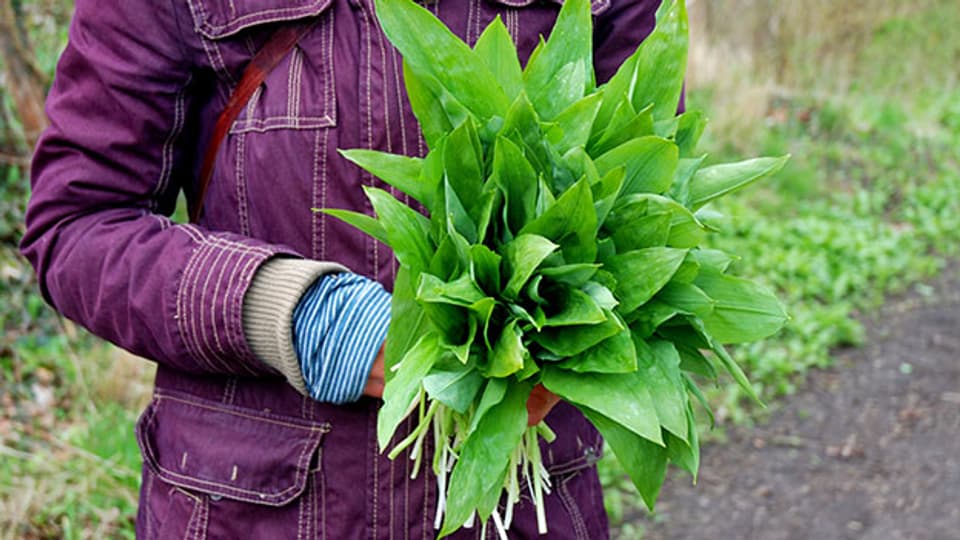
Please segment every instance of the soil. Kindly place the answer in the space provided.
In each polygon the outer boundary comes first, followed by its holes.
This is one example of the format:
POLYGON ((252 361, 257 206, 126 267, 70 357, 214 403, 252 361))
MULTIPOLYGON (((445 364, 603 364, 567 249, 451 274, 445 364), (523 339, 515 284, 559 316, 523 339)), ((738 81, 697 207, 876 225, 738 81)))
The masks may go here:
POLYGON ((868 342, 863 348, 839 352, 835 368, 810 374, 802 391, 782 401, 762 425, 729 430, 729 441, 704 447, 698 484, 692 487, 690 477, 672 468, 653 518, 634 516, 645 530, 644 540, 702 539, 719 540, 820 540, 845 539, 896 540, 960 540, 960 277, 956 273, 935 283, 924 295, 914 294, 886 305, 868 326, 868 342))

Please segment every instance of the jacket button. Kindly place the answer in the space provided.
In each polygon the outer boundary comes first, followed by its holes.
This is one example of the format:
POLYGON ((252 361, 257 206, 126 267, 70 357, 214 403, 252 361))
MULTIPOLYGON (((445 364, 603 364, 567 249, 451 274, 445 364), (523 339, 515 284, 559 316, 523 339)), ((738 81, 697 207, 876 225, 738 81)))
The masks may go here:
POLYGON ((222 498, 222 496, 218 494, 211 494, 209 498, 211 499, 209 500, 216 502, 216 501, 220 501, 222 498))

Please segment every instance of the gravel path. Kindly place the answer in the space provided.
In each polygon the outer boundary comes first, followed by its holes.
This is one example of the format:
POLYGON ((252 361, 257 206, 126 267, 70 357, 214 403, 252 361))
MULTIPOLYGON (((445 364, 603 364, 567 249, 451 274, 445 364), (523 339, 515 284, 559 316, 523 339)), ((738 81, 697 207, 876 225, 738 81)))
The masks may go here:
POLYGON ((912 295, 886 306, 868 329, 869 341, 863 348, 842 352, 835 368, 811 374, 803 391, 785 400, 762 426, 731 430, 729 442, 704 448, 699 484, 693 487, 686 476, 674 469, 665 485, 653 524, 644 517, 645 540, 701 539, 720 540, 819 540, 846 539, 895 540, 960 540, 960 277, 953 277, 941 279, 926 295, 912 295))

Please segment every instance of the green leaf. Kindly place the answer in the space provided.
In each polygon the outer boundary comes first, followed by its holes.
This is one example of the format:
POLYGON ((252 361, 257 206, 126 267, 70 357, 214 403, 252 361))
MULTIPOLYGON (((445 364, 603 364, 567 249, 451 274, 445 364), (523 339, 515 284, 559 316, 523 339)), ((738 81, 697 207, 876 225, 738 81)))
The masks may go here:
POLYGON ((699 170, 706 158, 706 154, 698 158, 683 158, 679 159, 677 171, 674 182, 669 191, 669 196, 684 206, 689 206, 689 195, 690 183, 695 173, 699 170))
POLYGON ((600 264, 580 263, 575 264, 567 264, 555 267, 543 268, 540 269, 540 274, 558 283, 563 283, 575 287, 580 287, 586 284, 596 273, 600 267, 600 264))
POLYGON ((535 55, 531 55, 523 74, 527 92, 540 117, 545 120, 552 120, 562 111, 594 89, 592 17, 589 0, 567 0, 561 9, 546 44, 535 55))
POLYGON ((582 353, 559 363, 560 367, 579 373, 627 373, 638 370, 637 352, 629 329, 625 329, 619 333, 586 350, 582 353))
POLYGON ((606 127, 588 147, 591 155, 601 155, 633 139, 654 135, 654 129, 652 113, 653 105, 648 106, 638 113, 634 109, 628 98, 624 97, 621 101, 620 106, 615 110, 606 127))
POLYGON ((518 326, 517 321, 513 319, 503 330, 490 355, 490 362, 484 373, 487 378, 506 377, 521 370, 526 362, 532 361, 528 352, 522 341, 523 333, 518 326))
POLYGON ((482 197, 484 178, 483 172, 481 144, 473 121, 467 120, 453 131, 448 137, 444 149, 443 157, 445 177, 470 216, 472 222, 476 224, 479 220, 483 201, 482 197))
POLYGON ((411 267, 414 271, 420 271, 427 268, 433 256, 434 248, 430 240, 430 225, 428 219, 396 199, 386 191, 365 186, 364 191, 371 202, 385 231, 388 245, 392 248, 397 258, 401 264, 411 267))
POLYGON ((559 154, 564 154, 574 147, 581 147, 587 144, 594 121, 602 101, 602 93, 593 93, 579 100, 560 113, 555 120, 555 129, 561 134, 560 139, 553 145, 559 154))
POLYGON ((507 283, 502 293, 505 298, 516 299, 520 291, 546 257, 556 250, 558 246, 545 237, 535 234, 521 234, 503 247, 504 261, 506 265, 505 274, 509 276, 507 283))
POLYGON ((382 29, 393 45, 399 50, 410 70, 429 86, 435 85, 447 92, 484 122, 495 116, 502 116, 509 106, 509 100, 489 68, 478 55, 429 11, 408 0, 375 0, 376 14, 382 29), (424 81, 424 76, 432 78, 424 81))
POLYGON ((510 139, 523 150, 526 158, 538 173, 547 172, 548 157, 543 146, 543 135, 541 129, 540 120, 529 99, 525 92, 521 92, 511 105, 504 120, 504 124, 501 130, 501 134, 510 139))
POLYGON ((625 314, 630 313, 646 302, 669 281, 682 263, 687 251, 680 249, 655 247, 632 251, 614 256, 605 263, 605 269, 611 273, 617 281, 616 295, 620 302, 619 312, 625 314))
POLYGON ((449 229, 447 234, 452 234, 454 231, 464 237, 468 244, 473 244, 477 242, 478 236, 476 225, 454 189, 447 178, 444 178, 444 186, 443 199, 445 204, 444 211, 441 215, 446 219, 449 229))
POLYGON ((411 109, 418 121, 428 147, 432 149, 437 147, 444 135, 453 130, 454 120, 463 121, 469 114, 466 108, 451 99, 441 99, 440 84, 433 80, 431 85, 425 82, 422 77, 411 72, 409 64, 404 60, 403 65, 404 80, 411 109))
MULTIPOLYGON (((627 326, 613 311, 603 311, 607 319, 603 322, 598 324, 558 327, 560 328, 544 328, 538 333, 532 336, 533 341, 540 345, 549 352, 559 357, 570 357, 581 353, 593 346, 621 332, 627 326)), ((541 326, 534 323, 535 328, 541 326)))
POLYGON ((653 115, 655 120, 675 117, 677 111, 684 80, 688 47, 688 24, 685 0, 665 0, 658 9, 656 26, 652 33, 645 38, 635 53, 637 59, 631 87, 631 97, 634 108, 640 110, 650 104, 654 104, 653 115))
POLYGON ((620 424, 639 436, 659 445, 663 443, 655 405, 652 398, 637 372, 620 374, 575 373, 550 364, 544 364, 542 368, 542 383, 547 389, 568 401, 595 411, 620 424))
POLYGON ((596 258, 596 215, 593 204, 592 191, 586 179, 582 179, 565 192, 536 219, 526 224, 521 230, 521 234, 537 234, 558 243, 566 261, 570 263, 593 263, 596 258))
POLYGON ((476 410, 470 418, 470 424, 466 433, 466 438, 469 438, 476 430, 480 422, 488 411, 494 406, 501 402, 506 394, 508 383, 506 379, 494 379, 485 379, 485 384, 479 401, 476 410))
POLYGON ((735 163, 722 164, 700 169, 695 175, 690 184, 690 202, 691 208, 699 208, 710 201, 763 178, 774 174, 783 168, 789 158, 789 155, 776 158, 765 157, 752 159, 735 163))
POLYGON ((476 42, 474 49, 482 61, 488 66, 509 99, 513 100, 523 90, 523 83, 522 70, 515 45, 506 27, 498 15, 487 27, 476 42))
POLYGON ((517 234, 525 223, 533 219, 535 215, 537 193, 538 189, 538 177, 530 162, 525 158, 521 149, 507 138, 499 137, 494 148, 493 169, 493 180, 503 193, 505 201, 506 223, 509 229, 513 234, 517 234))
POLYGON ((688 436, 684 438, 677 437, 669 432, 665 433, 665 439, 669 460, 692 475, 694 483, 696 483, 699 464, 699 440, 696 423, 693 415, 692 408, 688 405, 685 410, 687 421, 687 428, 688 436))
POLYGON ((583 291, 563 284, 557 284, 548 288, 547 297, 545 308, 549 310, 543 327, 557 327, 596 324, 606 321, 606 313, 592 297, 583 291))
POLYGON ((431 333, 423 336, 417 342, 403 357, 396 373, 386 384, 384 390, 384 403, 378 412, 377 425, 378 442, 381 450, 385 450, 398 426, 408 415, 420 393, 423 379, 443 354, 437 334, 431 333))
POLYGON ((681 158, 689 158, 693 156, 696 150, 696 147, 708 122, 702 111, 691 110, 693 111, 687 111, 678 116, 678 124, 675 141, 679 148, 681 158))
POLYGON ((615 167, 626 166, 626 177, 620 196, 638 193, 663 193, 671 186, 677 169, 679 156, 677 146, 670 141, 656 136, 647 136, 629 141, 605 153, 595 160, 599 173, 603 176, 615 167))
POLYGON ((708 271, 712 271, 716 273, 724 273, 736 258, 720 250, 703 248, 699 248, 690 251, 688 256, 691 260, 695 261, 704 272, 708 271))
POLYGON ((447 357, 435 363, 423 380, 423 385, 431 399, 437 400, 459 413, 464 414, 473 402, 479 391, 484 379, 480 373, 472 364, 465 365, 456 359, 447 357))
POLYGON ((640 338, 647 338, 654 334, 661 325, 682 312, 677 307, 666 304, 654 298, 639 308, 630 315, 630 326, 633 332, 640 338))
POLYGON ((588 408, 580 407, 581 410, 599 431, 638 490, 646 506, 652 511, 665 478, 668 459, 667 448, 653 443, 629 430, 616 421, 588 408))
POLYGON ((711 361, 701 353, 699 349, 684 342, 674 342, 681 359, 680 367, 682 371, 690 372, 711 380, 716 381, 717 377, 716 369, 711 361))
POLYGON ((415 298, 416 290, 416 278, 409 268, 401 266, 398 271, 394 282, 393 293, 391 300, 391 321, 389 325, 384 347, 385 373, 388 382, 395 374, 393 369, 421 337, 432 330, 431 325, 415 298))
POLYGON ((445 518, 439 537, 446 536, 463 525, 481 503, 482 495, 502 485, 502 473, 509 463, 506 459, 519 443, 527 426, 526 404, 532 385, 525 383, 515 383, 510 385, 502 401, 491 407, 480 420, 474 433, 464 442, 450 477, 445 518))
POLYGON ((700 336, 707 344, 708 348, 714 352, 726 370, 742 390, 753 400, 762 405, 762 402, 740 367, 732 358, 721 343, 711 337, 702 321, 693 317, 687 319, 690 325, 700 336))
POLYGON ((435 187, 422 182, 421 177, 423 166, 423 159, 415 158, 366 149, 353 149, 351 150, 338 150, 342 156, 385 182, 429 207, 435 187))
POLYGON ((320 212, 336 218, 354 227, 377 240, 383 243, 388 243, 387 234, 381 223, 374 217, 358 212, 340 209, 319 209, 320 212))
POLYGON ((457 306, 468 307, 485 298, 485 294, 472 279, 469 273, 465 273, 454 281, 445 282, 430 274, 422 273, 420 277, 417 293, 417 299, 423 302, 448 304, 457 306))
POLYGON ((782 305, 773 293, 767 289, 745 279, 705 271, 694 281, 714 302, 714 309, 708 314, 701 316, 705 327, 712 337, 722 344, 743 343, 758 340, 774 334, 782 328, 788 317, 782 305))
POLYGON ((688 428, 686 416, 688 405, 687 391, 681 375, 679 355, 671 341, 653 340, 644 344, 653 352, 652 357, 639 355, 639 379, 652 397, 660 425, 666 430, 685 442, 688 440, 688 428))
POLYGON ((502 258, 485 245, 479 244, 470 247, 470 270, 472 279, 486 294, 491 296, 496 295, 501 291, 501 284, 500 267, 502 258))
POLYGON ((664 303, 675 307, 684 312, 697 315, 702 318, 708 316, 713 312, 715 305, 715 301, 708 296, 705 292, 695 285, 688 283, 674 282, 669 283, 656 295, 656 299, 664 303))

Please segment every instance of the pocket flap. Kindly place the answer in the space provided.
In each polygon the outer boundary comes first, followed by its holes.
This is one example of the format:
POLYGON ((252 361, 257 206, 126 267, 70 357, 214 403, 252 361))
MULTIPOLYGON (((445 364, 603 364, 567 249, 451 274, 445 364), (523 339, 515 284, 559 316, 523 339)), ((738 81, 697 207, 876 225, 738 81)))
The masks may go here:
POLYGON ((201 34, 210 39, 218 39, 229 36, 249 27, 272 22, 287 21, 320 14, 332 4, 331 0, 190 0, 195 26, 201 34))
POLYGON ((324 435, 329 429, 329 424, 313 424, 303 421, 235 407, 192 397, 182 397, 163 393, 156 396, 137 423, 137 436, 145 462, 152 472, 169 484, 209 494, 263 505, 280 506, 291 502, 305 489, 312 460, 324 435))
MULTIPOLYGON (((542 0, 487 0, 493 3, 515 8, 528 6, 542 0)), ((597 15, 607 10, 610 6, 610 0, 591 0, 591 9, 594 15, 597 15)), ((553 3, 563 5, 563 0, 549 0, 553 3)))

